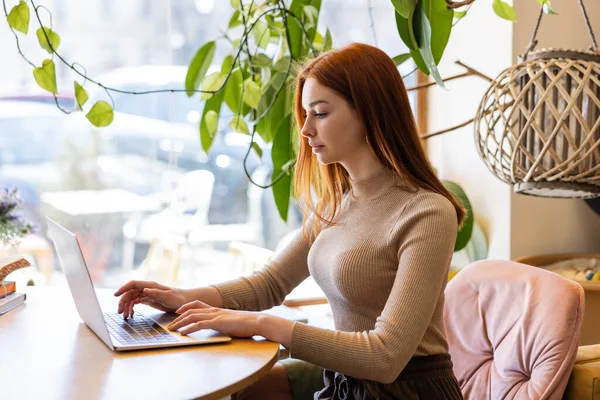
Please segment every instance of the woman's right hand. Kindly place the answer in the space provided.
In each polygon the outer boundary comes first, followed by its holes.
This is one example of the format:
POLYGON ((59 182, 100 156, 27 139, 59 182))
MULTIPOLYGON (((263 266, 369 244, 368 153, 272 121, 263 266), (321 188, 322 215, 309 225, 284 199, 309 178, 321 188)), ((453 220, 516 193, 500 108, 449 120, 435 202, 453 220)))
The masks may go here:
POLYGON ((135 313, 133 309, 135 304, 144 304, 159 310, 167 312, 173 312, 189 301, 186 296, 186 291, 182 289, 172 288, 155 282, 147 281, 130 281, 117 290, 113 296, 121 296, 118 307, 118 314, 122 313, 124 318, 127 318, 135 313))

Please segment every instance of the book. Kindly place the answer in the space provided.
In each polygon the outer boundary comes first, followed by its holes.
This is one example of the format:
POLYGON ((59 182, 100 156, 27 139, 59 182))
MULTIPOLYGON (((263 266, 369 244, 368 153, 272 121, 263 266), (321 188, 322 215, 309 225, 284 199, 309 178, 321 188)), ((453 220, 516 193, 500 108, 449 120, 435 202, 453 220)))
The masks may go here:
POLYGON ((26 298, 26 293, 13 293, 1 299, 0 300, 0 316, 20 305, 23 304, 26 298))
POLYGON ((4 281, 0 286, 0 299, 1 299, 15 292, 16 292, 16 282, 12 281, 4 281))
POLYGON ((18 259, 13 259, 8 262, 4 262, 0 258, 0 262, 4 263, 0 268, 0 284, 3 282, 7 275, 19 269, 26 267, 31 266, 28 260, 24 258, 16 258, 18 259))

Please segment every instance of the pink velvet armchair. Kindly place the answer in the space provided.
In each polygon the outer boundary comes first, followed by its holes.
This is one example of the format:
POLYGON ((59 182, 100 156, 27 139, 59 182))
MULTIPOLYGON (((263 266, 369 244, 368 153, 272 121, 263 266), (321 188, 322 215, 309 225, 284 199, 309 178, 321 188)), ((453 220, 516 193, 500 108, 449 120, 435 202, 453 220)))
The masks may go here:
POLYGON ((580 285, 551 272, 511 261, 487 260, 471 264, 458 274, 448 285, 446 290, 445 325, 455 372, 465 399, 525 399, 530 400, 561 399, 575 362, 584 309, 584 293, 580 285))

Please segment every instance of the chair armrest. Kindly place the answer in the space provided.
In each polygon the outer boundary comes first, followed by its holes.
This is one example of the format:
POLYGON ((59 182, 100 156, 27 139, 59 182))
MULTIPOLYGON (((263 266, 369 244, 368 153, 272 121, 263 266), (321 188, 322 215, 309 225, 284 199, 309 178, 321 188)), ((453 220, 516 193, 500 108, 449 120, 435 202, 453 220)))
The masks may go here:
POLYGON ((577 353, 573 370, 570 376, 568 384, 564 393, 563 400, 594 400, 600 398, 600 345, 588 345, 586 346, 580 346, 577 353))

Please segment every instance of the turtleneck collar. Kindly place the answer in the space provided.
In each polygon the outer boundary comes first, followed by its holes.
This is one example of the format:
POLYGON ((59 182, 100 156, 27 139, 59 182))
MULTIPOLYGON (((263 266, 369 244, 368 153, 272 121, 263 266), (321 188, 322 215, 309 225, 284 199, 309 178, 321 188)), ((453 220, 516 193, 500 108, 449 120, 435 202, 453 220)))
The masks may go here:
POLYGON ((392 185, 399 185, 401 181, 392 170, 382 167, 380 170, 364 178, 357 180, 350 179, 352 187, 351 192, 353 197, 360 200, 367 199, 373 199, 383 194, 385 194, 392 185))

